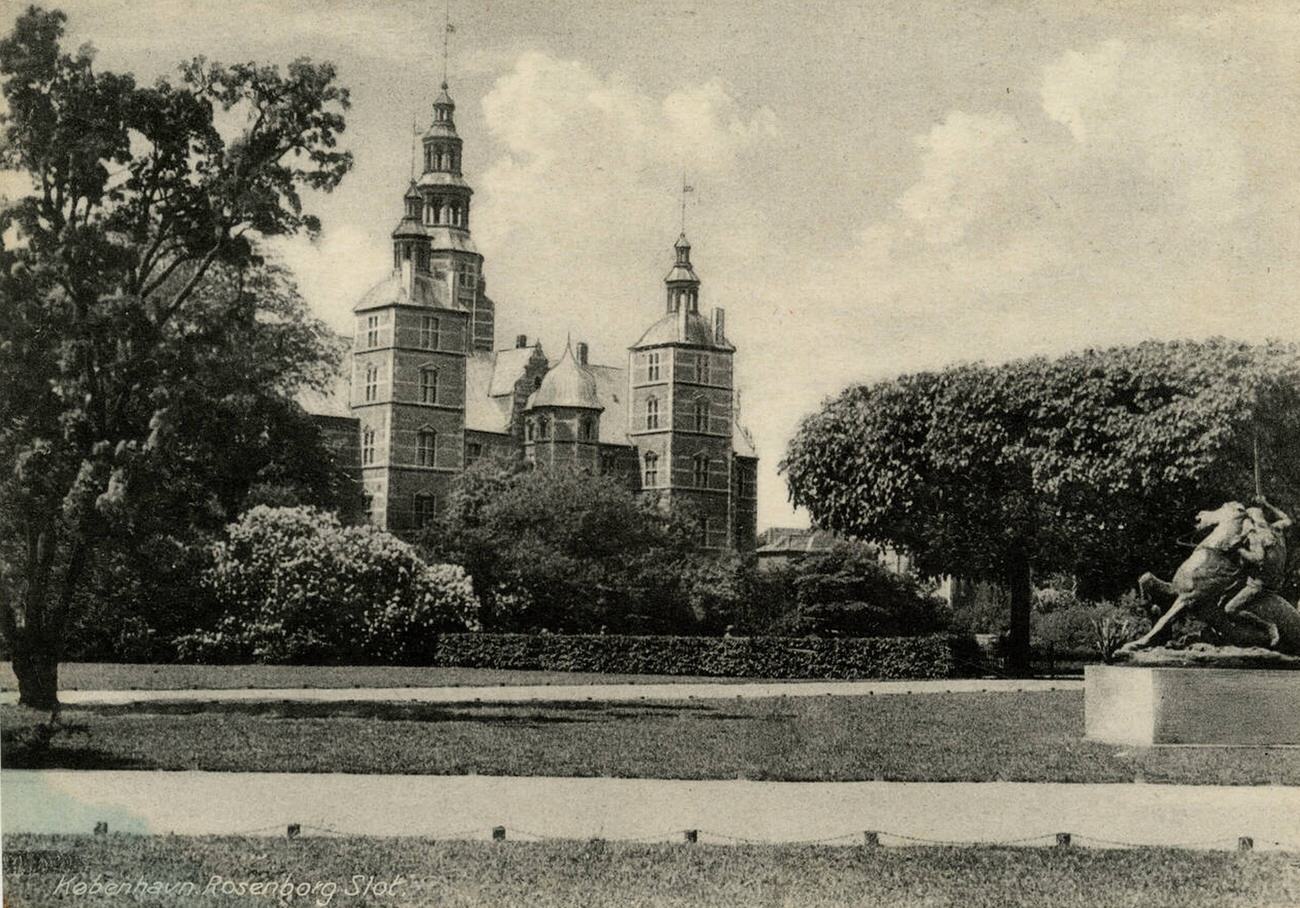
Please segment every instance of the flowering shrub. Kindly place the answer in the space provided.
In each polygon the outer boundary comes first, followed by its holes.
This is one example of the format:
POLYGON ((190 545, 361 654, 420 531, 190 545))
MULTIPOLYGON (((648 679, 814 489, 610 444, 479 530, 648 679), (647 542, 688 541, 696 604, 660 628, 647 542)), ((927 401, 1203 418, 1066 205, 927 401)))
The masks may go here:
POLYGON ((425 564, 408 544, 372 526, 343 526, 334 515, 307 507, 277 508, 261 506, 251 509, 226 529, 226 538, 213 547, 213 565, 204 577, 223 612, 213 629, 185 636, 178 641, 181 657, 199 661, 308 662, 419 662, 428 658, 440 631, 476 629, 478 605, 468 575, 458 566, 425 564))

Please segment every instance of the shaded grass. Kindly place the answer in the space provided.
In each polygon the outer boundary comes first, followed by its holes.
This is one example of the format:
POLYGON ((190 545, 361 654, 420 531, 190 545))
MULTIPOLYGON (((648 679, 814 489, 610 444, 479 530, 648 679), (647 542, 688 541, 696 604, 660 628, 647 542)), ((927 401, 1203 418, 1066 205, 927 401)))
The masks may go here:
MULTIPOLYGON (((60 665, 60 688, 64 690, 144 690, 282 688, 391 688, 414 687, 612 684, 619 683, 729 683, 739 678, 656 675, 630 675, 444 667, 393 666, 198 665, 111 663, 64 663, 60 665)), ((0 690, 13 691, 18 686, 9 661, 0 661, 0 690)))
POLYGON ((693 779, 1090 782, 1131 782, 1203 784, 1300 784, 1300 748, 1124 748, 1083 740, 1083 693, 1067 692, 942 694, 675 702, 562 702, 515 704, 325 703, 300 702, 149 703, 65 708, 58 732, 47 742, 38 734, 42 716, 14 707, 0 707, 5 766, 12 768, 129 768, 174 770, 591 776, 693 779))
MULTIPOLYGON (((196 895, 137 899, 75 897, 76 904, 179 904, 204 906, 278 903, 264 896, 240 898, 202 894, 213 875, 232 880, 274 880, 337 885, 330 905, 360 905, 364 900, 346 894, 356 875, 387 881, 402 878, 393 897, 368 899, 365 903, 422 906, 784 906, 988 906, 1085 906, 1209 908, 1294 904, 1300 896, 1300 863, 1291 855, 1141 849, 1105 852, 1079 849, 939 848, 866 849, 807 846, 697 846, 566 842, 527 843, 431 842, 408 838, 259 839, 220 837, 51 836, 7 835, 3 842, 6 853, 54 850, 79 865, 83 880, 194 882, 196 895)), ((52 895, 61 873, 6 874, 7 894, 13 905, 68 904, 52 895)), ((316 904, 299 898, 290 904, 316 904)))

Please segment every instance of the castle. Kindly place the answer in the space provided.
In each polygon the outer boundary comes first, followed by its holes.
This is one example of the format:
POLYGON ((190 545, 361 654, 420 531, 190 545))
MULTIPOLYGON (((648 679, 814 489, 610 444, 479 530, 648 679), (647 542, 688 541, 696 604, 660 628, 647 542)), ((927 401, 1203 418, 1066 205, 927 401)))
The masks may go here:
POLYGON ((615 476, 639 494, 654 495, 668 505, 686 501, 698 519, 699 549, 753 551, 756 533, 756 454, 749 435, 739 424, 733 381, 734 346, 727 339, 722 308, 706 320, 699 308, 701 282, 694 269, 684 232, 674 246, 675 258, 666 279, 666 311, 630 349, 628 367, 593 364, 586 343, 571 343, 553 360, 521 334, 509 349, 496 350, 494 302, 487 296, 482 259, 470 236, 471 189, 461 173, 462 145, 454 124, 454 105, 444 81, 423 139, 423 170, 405 192, 402 217, 393 231, 393 268, 389 277, 368 291, 354 306, 355 328, 347 368, 334 394, 303 400, 329 434, 358 463, 372 524, 400 533, 418 528, 439 512, 454 476, 480 457, 519 457, 538 468, 569 467, 615 476))

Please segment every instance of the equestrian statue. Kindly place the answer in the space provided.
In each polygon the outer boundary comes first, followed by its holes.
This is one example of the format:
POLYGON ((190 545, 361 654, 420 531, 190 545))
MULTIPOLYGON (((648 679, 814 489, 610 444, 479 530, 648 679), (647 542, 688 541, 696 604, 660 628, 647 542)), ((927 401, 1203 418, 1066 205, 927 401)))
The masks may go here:
POLYGON ((1258 494, 1249 508, 1238 501, 1229 501, 1215 510, 1197 514, 1197 530, 1210 530, 1167 583, 1148 572, 1139 579, 1139 587, 1148 598, 1153 591, 1176 597, 1171 607, 1160 616, 1146 635, 1122 648, 1121 653, 1133 653, 1166 643, 1177 619, 1191 617, 1204 622, 1219 645, 1257 647, 1288 655, 1300 656, 1300 610, 1279 594, 1286 562, 1285 532, 1292 524, 1291 518, 1258 494))

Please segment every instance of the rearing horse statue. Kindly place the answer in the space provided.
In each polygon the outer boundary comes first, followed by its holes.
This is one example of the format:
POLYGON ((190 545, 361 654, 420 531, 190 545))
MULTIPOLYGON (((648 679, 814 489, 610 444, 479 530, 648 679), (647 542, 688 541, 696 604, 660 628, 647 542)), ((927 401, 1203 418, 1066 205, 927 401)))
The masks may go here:
POLYGON ((1224 602, 1245 577, 1241 550, 1252 527, 1251 518, 1245 506, 1233 500, 1212 511, 1198 513, 1197 529, 1213 528, 1178 569, 1171 582, 1165 582, 1148 572, 1139 579, 1140 589, 1148 597, 1153 590, 1177 597, 1172 605, 1143 637, 1123 648, 1127 652, 1159 645, 1168 638, 1172 622, 1181 616, 1192 616, 1208 624, 1224 643, 1242 646, 1261 646, 1291 655, 1300 655, 1300 611, 1273 591, 1265 590, 1254 596, 1245 607, 1227 610, 1224 602))

